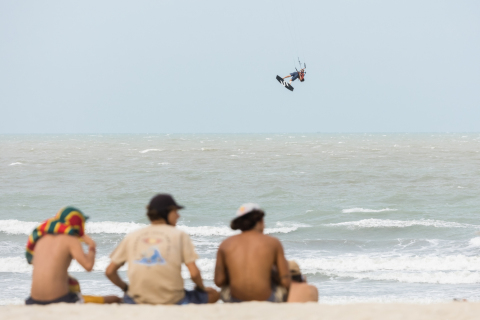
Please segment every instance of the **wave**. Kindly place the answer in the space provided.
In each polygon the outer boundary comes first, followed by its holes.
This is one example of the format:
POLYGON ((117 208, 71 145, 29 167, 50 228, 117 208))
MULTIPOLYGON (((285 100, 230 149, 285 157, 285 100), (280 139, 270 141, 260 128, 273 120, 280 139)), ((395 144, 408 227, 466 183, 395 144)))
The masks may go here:
MULTIPOLYGON (((0 259, 0 272, 11 273, 26 273, 31 274, 33 267, 27 263, 25 257, 4 257, 0 259)), ((206 280, 212 280, 215 266, 215 259, 199 259, 195 262, 202 273, 202 278, 206 280)), ((101 257, 97 257, 92 272, 104 272, 111 261, 108 256, 103 256, 101 257)), ((68 270, 70 273, 81 272, 86 272, 84 268, 74 260, 73 260, 68 270)), ((183 264, 182 269, 182 277, 185 279, 190 278, 190 276, 187 268, 183 264)), ((127 271, 128 267, 128 264, 124 264, 118 271, 127 271)))
POLYGON ((480 245, 480 237, 474 237, 476 238, 472 238, 469 242, 469 245, 475 247, 479 247, 480 245))
MULTIPOLYGON (((106 221, 102 222, 86 222, 86 232, 92 234, 126 234, 149 225, 145 224, 132 222, 121 222, 106 221)), ((225 226, 197 226, 195 227, 182 225, 178 225, 177 227, 192 236, 230 236, 239 233, 225 226)), ((0 231, 9 234, 23 234, 27 235, 31 233, 34 228, 40 224, 37 222, 29 222, 16 220, 12 219, 13 220, 0 220, 0 231)), ((299 228, 310 227, 310 225, 292 222, 277 222, 274 228, 266 228, 264 233, 268 234, 289 233, 295 231, 299 228)))
POLYGON ((356 208, 352 208, 350 209, 344 209, 343 208, 342 213, 375 213, 387 211, 397 211, 397 209, 393 209, 387 208, 376 210, 372 209, 356 208))
POLYGON ((402 228, 414 226, 426 226, 440 228, 480 228, 480 226, 476 225, 467 224, 437 220, 427 220, 429 219, 421 220, 395 220, 375 219, 367 219, 356 221, 343 222, 339 223, 324 224, 324 226, 345 226, 350 229, 365 228, 402 228))
POLYGON ((347 277, 359 279, 390 281, 395 281, 409 283, 431 283, 454 284, 480 283, 480 257, 473 257, 462 255, 438 256, 410 256, 388 257, 372 257, 364 255, 356 256, 342 256, 327 258, 296 259, 301 269, 303 274, 318 274, 337 277, 347 277))
POLYGON ((480 275, 477 271, 473 272, 469 271, 457 271, 453 272, 435 272, 431 273, 423 272, 419 273, 403 272, 390 272, 368 273, 353 273, 331 272, 325 272, 325 275, 337 277, 351 278, 363 280, 386 281, 393 281, 405 283, 420 283, 443 284, 467 284, 480 283, 480 275))
POLYGON ((9 164, 9 166, 22 165, 22 163, 20 162, 16 162, 9 164))
POLYGON ((13 298, 9 299, 0 299, 0 306, 9 305, 24 305, 25 303, 25 299, 19 298, 13 298))
MULTIPOLYGON (((408 283, 468 284, 480 283, 480 257, 470 257, 461 255, 437 257, 433 256, 426 256, 380 257, 374 258, 363 255, 358 256, 345 256, 322 258, 294 259, 298 262, 303 273, 307 275, 324 275, 330 277, 352 278, 361 280, 392 281, 408 283)), ((32 268, 23 257, 0 258, 0 272, 21 273, 31 273, 32 268)), ((215 259, 204 258, 196 261, 197 265, 201 271, 203 279, 212 281, 215 267, 215 259)), ((95 272, 104 272, 111 260, 108 256, 97 257, 93 270, 95 272)), ((84 272, 83 267, 73 260, 68 272, 84 272)), ((182 266, 182 277, 186 279, 191 278, 187 268, 182 266)), ((120 267, 120 271, 127 271, 127 265, 120 267)))
POLYGON ((302 270, 307 273, 315 273, 319 271, 325 271, 360 272, 384 270, 397 271, 452 271, 459 270, 480 271, 480 257, 474 256, 457 255, 441 256, 411 256, 407 255, 394 257, 375 257, 364 255, 346 255, 334 257, 322 258, 296 259, 302 270))
POLYGON ((147 149, 145 150, 140 151, 138 152, 143 154, 146 153, 153 151, 163 151, 163 149, 147 149))

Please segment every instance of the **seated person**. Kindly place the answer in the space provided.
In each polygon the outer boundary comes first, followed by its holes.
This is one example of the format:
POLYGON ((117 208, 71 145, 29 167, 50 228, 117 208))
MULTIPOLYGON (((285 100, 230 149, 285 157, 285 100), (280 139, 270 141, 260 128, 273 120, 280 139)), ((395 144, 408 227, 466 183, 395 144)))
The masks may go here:
POLYGON ((287 261, 284 256, 283 248, 279 240, 273 237, 263 234, 264 228, 264 211, 256 204, 248 203, 241 206, 236 213, 236 218, 232 220, 231 225, 232 230, 242 230, 240 234, 232 236, 223 241, 218 249, 214 280, 216 285, 222 288, 221 299, 225 302, 260 301, 281 302, 286 301, 286 293, 290 284, 290 278, 287 261), (278 283, 273 282, 272 273, 275 269, 278 274, 278 283))
POLYGON ((94 267, 96 243, 84 233, 85 221, 89 217, 85 217, 81 211, 72 207, 67 207, 61 209, 54 218, 48 219, 35 229, 28 239, 26 253, 28 263, 33 265, 31 296, 26 300, 26 304, 39 304, 43 305, 62 302, 71 303, 82 302, 93 298, 96 302, 107 303, 119 302, 121 298, 114 296, 99 297, 87 296, 84 300, 79 290, 75 291, 70 290, 73 279, 68 274, 68 268, 73 258, 89 272, 94 267), (80 240, 84 241, 89 247, 88 254, 84 253, 80 240))
POLYGON ((106 271, 106 275, 111 281, 125 292, 124 302, 132 304, 184 304, 193 303, 197 304, 214 303, 219 299, 219 294, 214 288, 205 288, 200 272, 195 263, 198 257, 190 237, 184 232, 175 227, 180 216, 178 210, 184 208, 176 203, 172 196, 165 194, 160 194, 152 198, 147 208, 147 215, 152 225, 128 234, 111 254, 111 262, 106 271), (182 262, 186 265, 190 273, 192 281, 196 284, 195 290, 188 291, 184 289, 184 283, 181 273, 182 262), (118 269, 126 262, 128 262, 128 277, 131 284, 127 285, 119 276, 118 269))
POLYGON ((316 287, 312 285, 307 284, 306 279, 301 273, 298 265, 295 261, 291 260, 288 262, 291 278, 291 283, 289 292, 287 302, 318 302, 318 291, 316 287))

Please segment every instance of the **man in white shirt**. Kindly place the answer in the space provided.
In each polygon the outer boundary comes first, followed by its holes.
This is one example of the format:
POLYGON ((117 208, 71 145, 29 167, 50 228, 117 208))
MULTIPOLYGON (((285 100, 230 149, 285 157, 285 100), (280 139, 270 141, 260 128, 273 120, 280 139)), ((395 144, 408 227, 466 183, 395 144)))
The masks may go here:
POLYGON ((175 227, 180 216, 178 210, 184 208, 176 203, 172 196, 165 194, 159 194, 153 198, 147 208, 147 215, 151 221, 151 225, 128 234, 117 247, 111 255, 111 262, 106 271, 106 275, 111 281, 125 292, 124 302, 134 304, 185 304, 192 303, 199 304, 216 302, 219 298, 219 293, 214 289, 205 287, 199 270, 195 263, 198 257, 190 237, 184 232, 175 227), (190 273, 192 281, 196 284, 195 290, 185 290, 181 270, 182 262, 186 265, 190 273), (128 276, 130 284, 126 284, 119 276, 117 270, 126 262, 128 262, 128 276))

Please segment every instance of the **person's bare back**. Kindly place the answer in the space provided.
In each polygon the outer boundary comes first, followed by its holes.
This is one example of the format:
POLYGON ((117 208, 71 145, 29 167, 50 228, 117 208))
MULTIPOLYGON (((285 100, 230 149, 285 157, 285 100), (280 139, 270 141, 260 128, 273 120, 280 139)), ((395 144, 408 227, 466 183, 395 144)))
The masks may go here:
POLYGON ((84 254, 79 238, 63 234, 55 235, 46 234, 37 243, 35 249, 35 255, 32 262, 33 266, 31 294, 31 298, 40 301, 45 301, 54 300, 69 293, 68 282, 68 267, 74 257, 87 271, 92 271, 95 254, 95 249, 91 247, 88 254, 84 254))
POLYGON ((232 295, 238 299, 245 301, 257 300, 261 301, 267 299, 271 293, 271 277, 272 267, 276 265, 276 256, 281 246, 280 242, 276 239, 253 230, 231 237, 224 241, 219 248, 220 259, 223 259, 228 272, 229 283, 232 295))
POLYGON ((263 234, 264 224, 262 210, 262 214, 257 222, 253 222, 254 226, 238 235, 233 236, 223 241, 218 250, 215 274, 215 284, 220 287, 229 286, 231 295, 237 300, 246 301, 253 301, 251 300, 263 301, 268 300, 272 293, 272 269, 277 268, 282 287, 288 288, 290 281, 288 273, 288 266, 284 254, 282 245, 278 239, 263 234))

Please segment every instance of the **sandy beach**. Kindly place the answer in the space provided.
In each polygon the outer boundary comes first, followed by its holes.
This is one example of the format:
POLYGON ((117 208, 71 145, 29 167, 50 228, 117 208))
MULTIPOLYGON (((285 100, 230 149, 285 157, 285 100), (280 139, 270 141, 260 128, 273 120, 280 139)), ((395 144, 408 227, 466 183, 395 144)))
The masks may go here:
POLYGON ((84 319, 129 319, 156 320, 160 318, 165 319, 260 319, 264 320, 269 319, 322 319, 326 320, 357 319, 378 319, 387 320, 408 319, 431 320, 452 319, 459 320, 478 319, 480 312, 480 303, 457 302, 432 304, 370 304, 326 305, 314 303, 296 304, 275 304, 263 302, 249 302, 251 303, 233 304, 193 305, 182 306, 118 305, 97 305, 93 304, 81 305, 73 305, 61 304, 46 306, 8 306, 0 307, 0 319, 44 319, 55 320, 63 319, 67 316, 69 320, 84 319))

